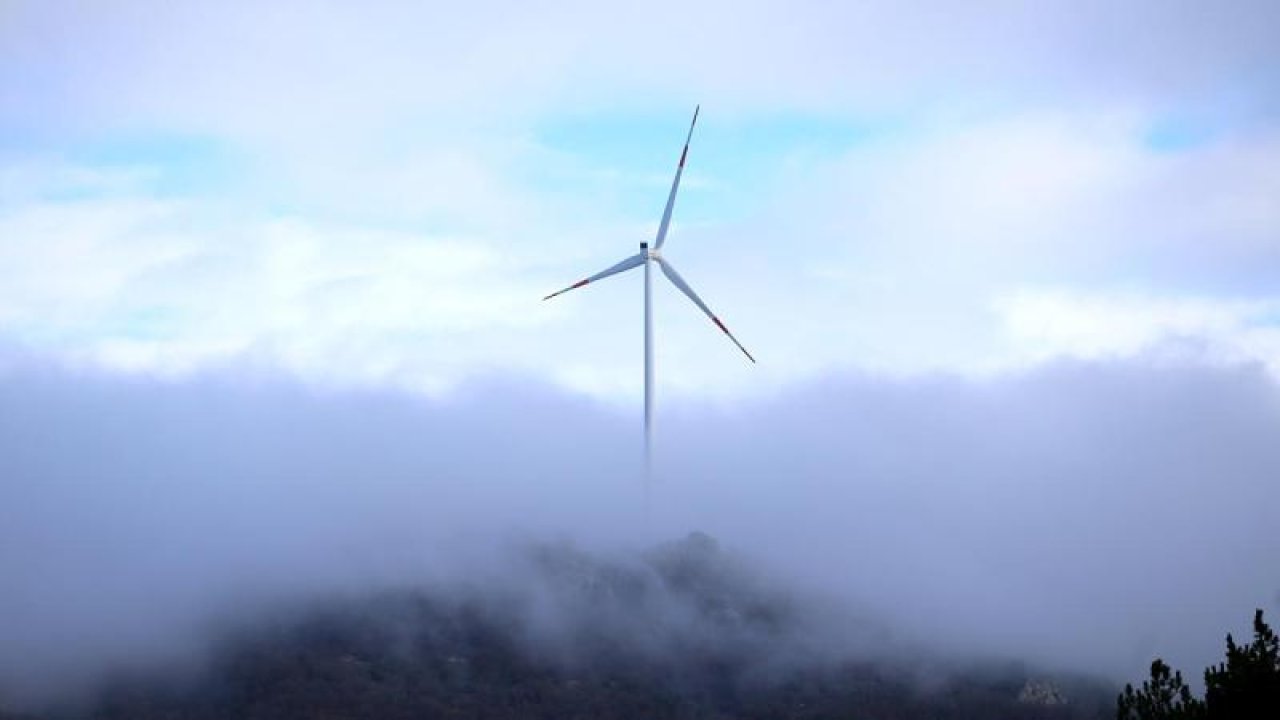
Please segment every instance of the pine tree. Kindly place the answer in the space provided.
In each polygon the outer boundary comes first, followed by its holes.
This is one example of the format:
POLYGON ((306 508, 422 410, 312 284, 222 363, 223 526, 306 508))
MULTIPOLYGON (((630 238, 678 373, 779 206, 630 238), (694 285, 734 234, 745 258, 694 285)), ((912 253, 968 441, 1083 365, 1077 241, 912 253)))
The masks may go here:
POLYGON ((1227 649, 1225 662, 1206 669, 1204 674, 1206 691, 1203 700, 1194 697, 1179 672, 1173 670, 1159 658, 1152 663, 1150 679, 1144 682, 1140 691, 1127 684, 1117 703, 1117 719, 1123 720, 1273 720, 1280 717, 1280 638, 1263 620, 1263 612, 1259 609, 1254 613, 1254 641, 1245 647, 1238 646, 1230 634, 1226 637, 1227 649))
POLYGON ((1280 642, 1275 633, 1262 619, 1262 610, 1256 610, 1253 624, 1255 640, 1245 647, 1237 646, 1231 635, 1227 636, 1226 662, 1205 670, 1205 702, 1213 718, 1266 718, 1270 720, 1280 717, 1280 642))
POLYGON ((1118 701, 1117 720, 1195 720, 1206 717, 1204 702, 1193 697, 1189 688, 1185 683, 1180 671, 1174 671, 1159 658, 1151 664, 1151 678, 1144 682, 1140 691, 1135 691, 1131 684, 1127 684, 1118 701))

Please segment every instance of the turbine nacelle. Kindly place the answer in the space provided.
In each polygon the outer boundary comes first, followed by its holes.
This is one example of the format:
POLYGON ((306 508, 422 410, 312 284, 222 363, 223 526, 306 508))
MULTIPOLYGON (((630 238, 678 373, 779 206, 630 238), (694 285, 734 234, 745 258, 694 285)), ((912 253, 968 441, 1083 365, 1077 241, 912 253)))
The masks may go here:
POLYGON ((641 243, 640 252, 623 260, 600 272, 544 297, 544 301, 602 279, 652 262, 657 264, 669 281, 696 305, 746 356, 752 363, 756 362, 754 358, 676 270, 672 264, 657 250, 649 247, 647 243, 641 243))

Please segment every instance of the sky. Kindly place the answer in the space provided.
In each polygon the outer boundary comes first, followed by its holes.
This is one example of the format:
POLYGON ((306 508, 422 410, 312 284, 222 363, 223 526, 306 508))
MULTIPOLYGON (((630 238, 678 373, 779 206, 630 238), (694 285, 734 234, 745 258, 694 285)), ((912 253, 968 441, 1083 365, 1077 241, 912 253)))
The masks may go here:
MULTIPOLYGON (((568 478, 544 498, 567 498, 546 525, 604 537, 631 498, 641 385, 641 274, 635 271, 543 303, 542 296, 624 258, 653 237, 694 105, 702 106, 665 254, 760 362, 752 366, 675 288, 656 278, 659 461, 675 494, 662 528, 706 527, 803 574, 806 543, 895 548, 883 556, 849 549, 881 582, 834 584, 889 608, 945 597, 959 643, 1011 617, 1007 648, 1032 649, 1037 601, 1061 618, 1064 637, 1039 639, 1077 661, 1128 673, 1161 647, 1202 664, 1213 660, 1224 629, 1280 593, 1280 580, 1258 569, 1275 554, 1280 308, 1280 8, 1274 2, 789 2, 503 3, 0 2, 0 387, 8 468, 0 482, 0 507, 19 508, 0 532, 0 547, 41 547, 44 554, 0 553, 0 568, 25 579, 28 599, 93 563, 99 538, 150 545, 164 538, 226 560, 185 587, 175 618, 242 577, 275 577, 246 558, 305 568, 275 522, 324 536, 330 514, 357 504, 367 514, 334 537, 371 553, 414 526, 397 508, 447 486, 469 522, 490 514, 446 478, 470 478, 513 524, 529 521, 512 483, 568 478), (1138 563, 1165 546, 1191 556, 1189 575, 1140 583, 1097 565, 1112 554, 1138 563), (184 531, 244 512, 261 527, 262 554, 184 531), (335 504, 291 519, 281 498, 319 472, 335 504), (123 511, 159 498, 177 505, 172 526, 123 511), (460 419, 440 443, 414 425, 443 415, 460 419), (101 506, 121 511, 118 526, 66 521, 101 506), (343 425, 374 398, 402 409, 372 413, 367 428, 343 425), (357 497, 359 469, 397 480, 357 497), (240 493, 202 516, 223 479, 240 493), (1172 596, 1189 598, 1144 622, 1137 617, 1172 596), (1072 582, 1046 585, 1040 556, 1072 582), (1161 646, 1176 628, 1195 628, 1182 646, 1161 646), (957 519, 948 543, 923 531, 957 519), (493 441, 520 462, 489 458, 493 441), (1066 636, 1097 638, 1091 651, 1066 636)), ((70 621, 103 618, 70 601, 48 621, 1 628, 35 648, 70 621)), ((135 579, 173 570, 162 555, 103 552, 135 579)), ((130 606, 136 586, 121 584, 118 605, 130 606)))
POLYGON ((9 343, 74 364, 172 376, 241 361, 270 366, 320 384, 390 386, 440 394, 479 372, 516 372, 624 403, 640 397, 640 272, 543 305, 540 297, 623 258, 653 236, 694 104, 703 105, 667 255, 762 362, 749 368, 707 321, 664 283, 658 294, 657 360, 664 397, 767 394, 834 371, 990 374, 1058 358, 1128 358, 1172 342, 1215 362, 1259 362, 1278 373, 1280 303, 1272 279, 1280 257, 1280 136, 1277 132, 1277 12, 1273 3, 980 3, 964 14, 943 3, 739 3, 553 4, 534 10, 494 3, 439 4, 189 3, 162 10, 142 3, 5 3, 0 38, 0 332, 9 343))

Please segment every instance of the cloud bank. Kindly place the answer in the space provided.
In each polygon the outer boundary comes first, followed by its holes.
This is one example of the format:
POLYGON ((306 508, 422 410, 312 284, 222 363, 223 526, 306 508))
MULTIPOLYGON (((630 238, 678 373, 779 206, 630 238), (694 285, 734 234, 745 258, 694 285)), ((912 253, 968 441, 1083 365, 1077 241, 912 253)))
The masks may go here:
POLYGON ((1072 362, 984 382, 941 376, 904 382, 840 375, 734 410, 690 403, 670 408, 659 435, 658 481, 646 513, 640 490, 636 417, 527 379, 497 377, 436 401, 384 392, 321 392, 272 375, 230 371, 176 382, 76 373, 27 362, 12 366, 0 384, 0 577, 0 687, 6 695, 83 684, 110 666, 198 658, 212 620, 280 599, 386 586, 494 578, 496 549, 512 537, 565 537, 593 549, 635 548, 701 529, 740 551, 799 594, 826 598, 884 620, 898 637, 949 653, 1016 657, 1133 678, 1156 653, 1185 668, 1205 665, 1218 655, 1222 635, 1256 606, 1275 607, 1280 585, 1272 560, 1278 552, 1280 392, 1258 368, 1072 362))

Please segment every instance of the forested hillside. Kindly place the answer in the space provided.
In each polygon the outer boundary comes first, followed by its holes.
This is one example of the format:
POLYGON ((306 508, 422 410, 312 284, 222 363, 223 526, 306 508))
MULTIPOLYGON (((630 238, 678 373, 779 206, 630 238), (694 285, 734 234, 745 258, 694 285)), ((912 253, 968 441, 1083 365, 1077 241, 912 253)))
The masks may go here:
POLYGON ((876 718, 1109 718, 1115 689, 1099 682, 1048 676, 1016 663, 954 666, 871 647, 835 651, 803 604, 761 580, 708 537, 697 533, 629 560, 601 559, 565 545, 539 545, 523 551, 508 586, 398 590, 328 602, 245 622, 221 638, 209 666, 189 677, 147 673, 113 677, 86 705, 43 711, 41 716, 184 720, 306 718, 876 718))

